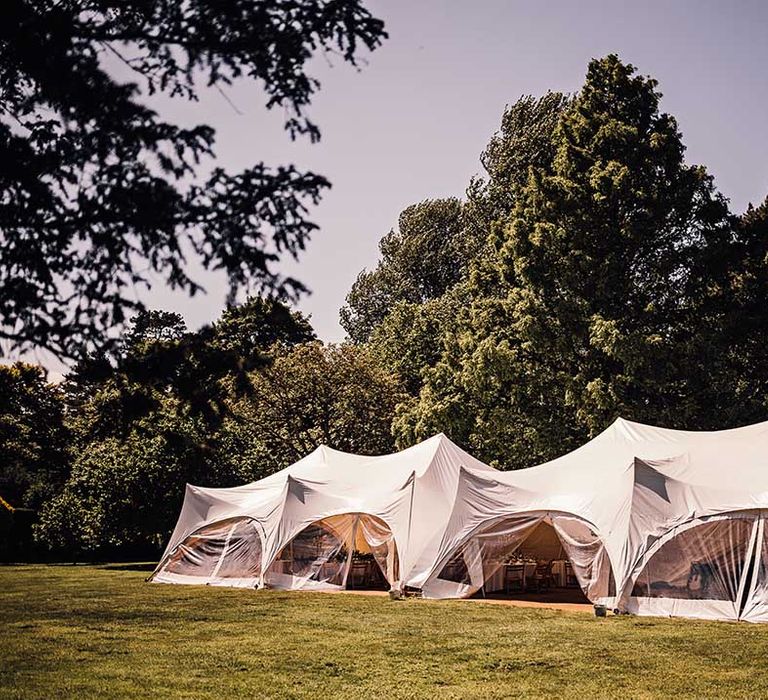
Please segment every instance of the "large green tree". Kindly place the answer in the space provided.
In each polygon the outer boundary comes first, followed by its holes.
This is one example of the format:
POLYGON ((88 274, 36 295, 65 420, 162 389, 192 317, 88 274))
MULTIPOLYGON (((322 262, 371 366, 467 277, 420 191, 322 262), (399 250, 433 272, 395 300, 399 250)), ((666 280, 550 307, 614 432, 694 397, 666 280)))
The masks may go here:
POLYGON ((235 80, 252 80, 265 90, 267 107, 282 109, 289 135, 307 134, 313 141, 319 139, 319 128, 307 118, 306 109, 320 83, 307 72, 307 64, 318 54, 335 53, 342 61, 357 65, 362 51, 376 49, 386 35, 381 21, 372 16, 358 0, 252 0, 106 3, 99 0, 6 0, 0 4, 0 334, 15 350, 41 346, 63 356, 81 356, 84 347, 103 346, 111 336, 106 332, 143 308, 134 291, 158 281, 193 294, 203 289, 191 277, 187 262, 193 259, 206 268, 222 270, 229 280, 231 301, 241 287, 293 297, 305 289, 299 280, 282 276, 274 263, 283 255, 298 255, 316 226, 308 219, 308 208, 330 184, 324 177, 289 166, 273 168, 259 162, 237 174, 215 167, 215 131, 207 125, 186 128, 164 121, 147 104, 153 93, 195 101, 201 87, 222 90, 235 80))
POLYGON ((271 347, 271 360, 250 373, 251 391, 246 394, 229 393, 230 408, 215 427, 172 391, 157 391, 141 394, 148 403, 141 409, 126 414, 125 397, 112 382, 105 383, 80 409, 73 446, 75 452, 70 478, 45 504, 36 530, 37 538, 51 547, 90 554, 117 550, 145 554, 157 552, 172 530, 180 507, 186 482, 213 486, 233 486, 261 478, 305 456, 321 443, 361 454, 389 453, 394 447, 390 427, 396 404, 404 397, 397 381, 373 362, 364 349, 351 346, 327 346, 314 342, 290 346, 280 342, 271 347))
POLYGON ((590 63, 584 87, 558 118, 548 161, 529 168, 527 180, 515 189, 512 213, 493 227, 493 246, 472 277, 474 298, 461 329, 452 339, 417 403, 402 408, 396 425, 401 441, 407 442, 442 428, 495 462, 515 468, 553 457, 593 435, 619 414, 645 421, 696 428, 722 425, 722 417, 710 407, 711 392, 690 379, 707 374, 705 347, 710 323, 722 323, 722 316, 701 291, 727 282, 726 266, 716 264, 733 242, 735 221, 704 168, 685 164, 682 140, 674 118, 660 111, 656 81, 641 76, 613 55, 590 63))
POLYGON ((353 341, 368 343, 373 354, 385 368, 396 373, 409 393, 415 397, 421 388, 425 374, 442 357, 444 338, 452 336, 467 304, 469 272, 473 270, 476 286, 484 275, 481 264, 490 258, 484 253, 494 223, 510 215, 518 191, 527 182, 529 169, 549 163, 553 155, 552 134, 560 114, 569 101, 559 93, 549 93, 542 98, 522 97, 504 111, 499 131, 492 138, 480 157, 485 174, 470 183, 463 202, 454 199, 426 201, 408 208, 401 214, 398 230, 390 232, 380 243, 381 258, 375 270, 362 272, 347 298, 347 304, 341 311, 342 323, 353 341))
POLYGON ((315 339, 314 331, 306 317, 275 300, 253 297, 242 304, 228 307, 214 324, 190 333, 180 314, 157 310, 142 311, 133 318, 112 356, 96 355, 80 361, 66 378, 66 393, 78 420, 89 419, 109 432, 122 431, 130 421, 153 409, 159 396, 173 395, 187 408, 203 415, 212 430, 216 429, 230 392, 249 391, 248 372, 269 362, 269 348, 276 343, 291 345, 315 339))
POLYGON ((549 92, 542 97, 523 96, 504 110, 499 130, 492 137, 480 157, 485 176, 472 179, 466 193, 465 226, 475 230, 473 235, 485 242, 494 224, 510 215, 517 201, 518 194, 527 183, 531 169, 546 168, 553 160, 555 147, 552 136, 561 114, 569 102, 569 98, 561 93, 549 92))
POLYGON ((180 507, 186 482, 214 486, 233 486, 249 481, 250 474, 241 470, 238 459, 223 459, 205 421, 171 396, 158 396, 151 410, 123 425, 122 434, 105 434, 98 439, 86 441, 81 438, 74 443, 76 448, 70 476, 62 488, 45 503, 36 526, 36 538, 52 548, 72 552, 103 553, 117 550, 145 555, 158 552, 172 529, 180 507))
POLYGON ((44 370, 37 366, 18 362, 12 365, 0 365, 0 497, 15 507, 39 507, 42 501, 55 493, 67 479, 69 434, 64 421, 64 397, 60 387, 49 383, 44 370))
POLYGON ((106 547, 148 553, 156 549, 172 528, 187 482, 217 486, 238 485, 261 475, 232 439, 229 428, 237 418, 229 408, 244 396, 254 394, 249 372, 262 371, 273 361, 273 345, 286 349, 315 337, 307 319, 276 301, 253 298, 241 306, 227 308, 216 324, 190 333, 179 314, 162 311, 145 311, 135 316, 112 357, 95 357, 81 363, 64 384, 70 415, 72 470, 67 482, 44 504, 36 537, 52 547, 93 552, 106 547))
POLYGON ((366 346, 379 364, 398 377, 409 395, 417 396, 423 384, 426 373, 441 359, 444 346, 444 338, 451 333, 468 298, 468 286, 464 283, 458 283, 439 297, 418 303, 400 301, 393 306, 381 322, 374 329, 366 346))
POLYGON ((248 371, 261 365, 263 352, 276 343, 288 346, 315 340, 315 333, 307 317, 277 301, 260 297, 251 297, 245 303, 227 308, 213 327, 212 341, 215 348, 220 352, 228 355, 231 364, 236 364, 238 368, 248 371))
POLYGON ((400 215, 397 229, 393 229, 380 240, 379 247, 381 257, 375 270, 362 270, 353 286, 341 311, 341 323, 351 340, 356 343, 366 343, 376 327, 382 322, 394 305, 400 302, 419 304, 438 298, 460 280, 466 269, 466 263, 475 253, 479 241, 469 239, 464 228, 461 202, 456 199, 424 200, 407 208, 400 215))
POLYGON ((260 477, 291 464, 323 443, 340 450, 361 454, 384 454, 394 450, 391 425, 395 407, 405 396, 396 377, 382 369, 371 357, 366 349, 349 344, 340 346, 305 343, 291 348, 277 349, 274 362, 251 375, 253 391, 238 401, 225 421, 220 437, 227 453, 242 461, 254 475, 260 477))
POLYGON ((768 334, 768 199, 757 207, 750 206, 736 223, 733 241, 724 249, 714 250, 711 261, 705 261, 709 270, 719 270, 719 275, 703 275, 700 293, 706 336, 695 348, 701 358, 706 358, 701 364, 705 371, 691 374, 690 381, 698 391, 709 393, 710 416, 719 416, 722 424, 735 425, 765 420, 768 409, 768 346, 764 341, 768 334))

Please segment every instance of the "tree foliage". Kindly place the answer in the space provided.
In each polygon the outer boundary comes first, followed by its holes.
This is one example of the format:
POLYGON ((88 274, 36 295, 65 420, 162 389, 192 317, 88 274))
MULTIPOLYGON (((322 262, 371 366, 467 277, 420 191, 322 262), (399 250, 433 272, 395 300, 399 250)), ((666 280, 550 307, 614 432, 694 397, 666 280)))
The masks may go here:
POLYGON ((418 395, 428 371, 441 359, 444 346, 444 339, 450 336, 468 299, 468 284, 458 283, 438 297, 420 304, 401 301, 394 305, 373 332, 367 346, 380 365, 396 375, 410 396, 418 395))
POLYGON ((307 64, 315 54, 332 52, 356 66, 362 49, 375 50, 386 35, 382 24, 356 0, 264 0, 105 3, 94 0, 7 0, 0 7, 0 336, 18 350, 41 346, 63 356, 80 356, 85 348, 105 345, 109 330, 143 307, 133 289, 147 287, 154 278, 194 295, 202 289, 190 276, 186 260, 191 254, 206 268, 223 270, 228 276, 231 302, 242 287, 292 298, 306 289, 297 279, 281 276, 274 264, 282 254, 297 255, 316 226, 306 216, 329 183, 324 177, 289 166, 272 168, 261 162, 237 174, 208 166, 215 155, 213 128, 203 125, 186 129, 164 121, 145 102, 153 92, 195 100, 201 85, 219 88, 241 78, 257 81, 267 93, 267 107, 282 107, 289 134, 319 138, 319 128, 306 117, 306 108, 320 83, 306 72, 307 64), (118 67, 136 82, 119 82, 118 67))
POLYGON ((552 133, 569 99, 558 93, 548 93, 542 98, 523 97, 504 111, 500 128, 481 155, 486 177, 472 179, 464 203, 454 199, 427 201, 403 210, 397 232, 390 232, 380 243, 382 258, 374 271, 361 273, 347 298, 347 304, 341 311, 342 324, 354 342, 368 342, 374 355, 383 366, 397 374, 412 397, 418 395, 427 372, 442 357, 445 342, 453 338, 468 306, 471 271, 475 292, 483 284, 493 284, 495 269, 491 258, 486 251, 493 228, 510 215, 519 192, 528 180, 529 169, 543 167, 554 155, 552 133), (437 226, 431 224, 438 217, 449 225, 437 226))
POLYGON ((526 186, 531 169, 536 170, 547 167, 553 161, 555 148, 552 136, 562 113, 569 103, 569 98, 561 93, 549 92, 540 98, 525 95, 504 110, 499 130, 495 133, 479 158, 486 175, 482 178, 473 179, 467 190, 466 216, 468 225, 478 230, 474 235, 485 241, 493 224, 508 217, 514 208, 521 189, 526 186))
POLYGON ((298 460, 321 444, 357 454, 386 454, 394 449, 391 425, 395 407, 405 396, 396 378, 380 368, 365 349, 350 345, 324 346, 319 343, 304 343, 278 352, 273 362, 267 367, 252 374, 253 391, 238 402, 223 432, 223 438, 231 440, 229 451, 251 465, 254 475, 263 476, 298 460))
POLYGON ((764 385, 743 362, 745 347, 733 348, 734 335, 727 330, 728 317, 739 318, 746 308, 733 294, 742 282, 760 277, 743 271, 747 259, 756 259, 747 247, 766 244, 754 231, 754 212, 740 226, 745 242, 737 246, 738 223, 703 167, 685 164, 683 143, 674 118, 660 111, 656 81, 641 76, 613 55, 590 63, 584 88, 559 114, 541 161, 527 165, 527 177, 509 178, 510 213, 491 226, 492 244, 474 264, 470 288, 471 301, 457 331, 445 339, 445 349, 417 400, 401 406, 394 426, 403 444, 443 429, 489 460, 508 467, 526 466, 558 455, 600 431, 617 415, 652 423, 691 428, 715 428, 765 417, 765 400, 745 404, 742 387, 764 385))
POLYGON ((233 486, 247 481, 249 475, 241 470, 239 460, 223 460, 215 449, 208 427, 200 417, 190 413, 174 397, 163 397, 151 411, 131 421, 122 435, 107 435, 83 443, 73 462, 71 474, 64 487, 43 506, 37 530, 38 538, 55 548, 86 552, 96 552, 127 547, 134 551, 149 553, 158 551, 175 523, 186 483, 204 483, 211 486, 233 486))
POLYGON ((247 370, 253 369, 258 365, 259 354, 277 343, 288 346, 310 341, 315 339, 315 333, 308 319, 300 313, 290 310, 286 305, 273 300, 253 296, 241 305, 227 307, 213 327, 216 348, 241 360, 247 370))
POLYGON ((361 272, 347 297, 346 304, 341 311, 341 323, 352 341, 358 343, 366 342, 394 305, 400 302, 419 304, 438 298, 461 279, 468 261, 474 254, 479 242, 467 236, 464 227, 461 202, 456 199, 424 200, 407 208, 400 214, 397 230, 392 230, 382 238, 379 244, 381 258, 375 270, 361 272))
POLYGON ((212 327, 189 333, 179 315, 156 310, 138 315, 120 341, 118 354, 105 364, 102 357, 66 380, 63 397, 69 407, 71 474, 61 488, 52 493, 42 509, 36 531, 38 539, 52 547, 91 554, 117 549, 145 555, 156 552, 174 525, 186 483, 228 487, 261 478, 303 457, 321 443, 363 454, 392 451, 394 445, 390 427, 396 404, 404 397, 396 379, 381 369, 363 348, 326 346, 316 342, 308 320, 277 302, 255 298, 238 307, 229 307, 212 327))
POLYGON ((0 497, 15 507, 38 507, 43 500, 52 496, 61 486, 67 476, 69 435, 64 423, 64 405, 60 388, 49 383, 43 370, 36 366, 18 362, 12 365, 0 365, 0 497))
POLYGON ((276 343, 291 345, 312 340, 316 337, 307 319, 278 301, 253 296, 242 304, 226 308, 217 322, 190 333, 181 316, 175 313, 152 310, 141 312, 133 319, 112 358, 101 355, 82 360, 67 378, 67 397, 71 404, 78 404, 77 420, 93 420, 93 425, 85 430, 89 435, 99 423, 107 433, 123 432, 126 425, 156 407, 161 396, 172 395, 178 398, 183 406, 204 419, 212 431, 218 427, 231 392, 249 391, 248 372, 269 362, 269 349, 276 343))
POLYGON ((709 262, 709 266, 720 271, 716 279, 708 279, 701 293, 706 303, 708 337, 701 344, 700 353, 707 358, 706 373, 692 373, 691 380, 709 390, 712 416, 720 414, 723 420, 732 425, 764 419, 768 406, 768 352, 763 340, 768 334, 768 311, 766 307, 768 296, 768 198, 759 207, 750 206, 736 222, 733 242, 724 250, 715 251, 715 259, 709 262))
POLYGON ((54 547, 88 551, 101 547, 129 547, 136 552, 151 553, 171 527, 187 481, 222 486, 243 483, 254 478, 247 461, 237 453, 227 451, 228 437, 222 437, 231 405, 251 390, 250 372, 268 366, 274 344, 286 348, 315 338, 311 326, 302 315, 273 300, 252 298, 241 305, 227 308, 215 324, 190 333, 179 314, 156 310, 140 312, 131 322, 111 356, 95 356, 82 361, 62 384, 61 400, 67 406, 72 468, 66 484, 44 504, 37 530, 39 539, 54 547))

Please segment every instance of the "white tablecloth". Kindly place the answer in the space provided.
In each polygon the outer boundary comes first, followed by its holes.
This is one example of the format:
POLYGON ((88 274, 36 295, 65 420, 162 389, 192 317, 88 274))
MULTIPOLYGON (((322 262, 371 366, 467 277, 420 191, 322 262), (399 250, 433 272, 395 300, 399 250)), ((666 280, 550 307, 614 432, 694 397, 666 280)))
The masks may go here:
MULTIPOLYGON (((506 563, 498 566, 495 572, 486 580, 484 588, 487 593, 504 591, 504 582, 506 563)), ((566 587, 566 560, 557 560, 552 563, 552 570, 555 587, 566 587)), ((536 564, 527 562, 525 565, 525 570, 523 588, 525 591, 526 581, 535 573, 536 564)))
POLYGON ((555 582, 555 587, 566 587, 566 560, 557 560, 552 563, 552 572, 555 582))
MULTIPOLYGON (((506 564, 501 564, 496 570, 486 581, 484 588, 487 593, 494 592, 504 592, 504 583, 506 564)), ((525 590, 526 580, 535 573, 536 563, 525 563, 523 582, 523 590, 525 590)))

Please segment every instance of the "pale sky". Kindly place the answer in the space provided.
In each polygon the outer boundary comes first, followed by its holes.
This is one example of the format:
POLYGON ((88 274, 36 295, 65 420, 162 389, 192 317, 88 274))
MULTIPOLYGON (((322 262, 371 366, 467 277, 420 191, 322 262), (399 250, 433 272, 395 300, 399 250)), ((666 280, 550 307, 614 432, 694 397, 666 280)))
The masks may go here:
MULTIPOLYGON (((309 112, 323 132, 322 142, 313 145, 306 139, 292 143, 281 127, 282 114, 265 112, 263 94, 254 85, 237 85, 226 92, 237 111, 217 92, 209 91, 198 104, 167 100, 159 105, 164 117, 188 123, 206 122, 217 128, 218 165, 234 171, 262 160, 273 165, 292 163, 325 175, 334 185, 310 217, 321 227, 298 263, 284 266, 313 290, 298 306, 309 315, 320 339, 339 342, 345 336, 338 322, 338 312, 359 271, 376 265, 378 239, 396 224, 400 210, 427 197, 461 196, 472 175, 480 172, 479 154, 499 124, 505 106, 524 94, 540 95, 549 90, 572 92, 579 90, 589 59, 613 52, 659 80, 663 110, 676 115, 687 147, 687 161, 706 165, 737 212, 768 195, 768 0, 720 1, 501 1, 376 0, 367 5, 386 22, 390 37, 358 73, 336 57, 314 61, 312 72, 323 84, 309 112)), ((158 286, 145 298, 150 307, 180 311, 192 329, 215 319, 222 309, 226 285, 220 277, 204 273, 199 276, 209 293, 191 300, 158 286)))

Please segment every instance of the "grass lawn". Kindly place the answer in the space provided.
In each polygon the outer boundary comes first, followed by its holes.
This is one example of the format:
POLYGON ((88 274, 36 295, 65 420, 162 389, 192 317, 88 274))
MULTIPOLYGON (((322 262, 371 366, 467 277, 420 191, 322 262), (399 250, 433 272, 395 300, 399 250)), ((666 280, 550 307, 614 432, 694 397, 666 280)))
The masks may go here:
POLYGON ((645 697, 768 697, 768 625, 622 617, 595 618, 587 614, 516 608, 473 601, 391 601, 386 597, 278 592, 144 584, 145 572, 130 566, 34 566, 0 567, 0 698, 124 697, 133 698, 400 698, 645 697))

